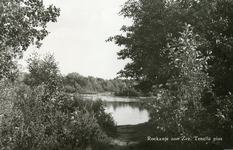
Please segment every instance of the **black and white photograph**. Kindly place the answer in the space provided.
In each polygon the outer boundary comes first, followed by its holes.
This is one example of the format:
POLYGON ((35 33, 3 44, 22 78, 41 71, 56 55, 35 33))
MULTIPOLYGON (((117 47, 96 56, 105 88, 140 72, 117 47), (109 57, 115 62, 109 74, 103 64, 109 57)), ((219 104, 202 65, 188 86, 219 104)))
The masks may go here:
POLYGON ((233 150, 233 0, 0 0, 0 150, 6 150, 233 150))

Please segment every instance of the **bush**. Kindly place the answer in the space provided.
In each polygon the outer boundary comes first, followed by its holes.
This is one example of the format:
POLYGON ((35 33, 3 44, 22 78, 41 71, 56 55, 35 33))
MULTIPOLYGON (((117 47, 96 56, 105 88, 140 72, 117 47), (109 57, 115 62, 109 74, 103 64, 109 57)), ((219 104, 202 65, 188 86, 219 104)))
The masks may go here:
POLYGON ((31 57, 27 59, 29 74, 27 74, 24 80, 24 83, 32 88, 35 87, 42 85, 44 86, 44 96, 48 99, 54 98, 52 97, 56 95, 56 93, 63 89, 62 81, 62 77, 60 73, 60 71, 58 67, 58 63, 56 62, 53 54, 47 53, 45 54, 43 58, 37 53, 33 53, 31 57))
POLYGON ((73 98, 62 98, 56 103, 60 105, 59 108, 63 111, 69 111, 69 113, 74 111, 76 109, 79 111, 87 111, 94 114, 94 116, 97 120, 97 122, 103 130, 107 132, 110 129, 115 130, 116 123, 114 121, 110 113, 106 113, 105 110, 103 101, 100 99, 92 100, 86 99, 81 96, 77 94, 73 96, 71 97, 73 98))
POLYGON ((12 85, 7 88, 1 90, 6 92, 1 92, 0 96, 5 98, 4 102, 1 100, 1 112, 2 113, 0 132, 0 148, 5 149, 36 150, 57 149, 84 149, 93 145, 99 140, 106 137, 104 130, 115 125, 111 116, 105 113, 102 101, 100 100, 94 102, 78 96, 71 96, 68 94, 62 92, 54 99, 44 101, 44 85, 33 88, 23 84, 19 84, 17 85, 12 85), (11 97, 7 97, 10 91, 11 97), (8 110, 4 112, 3 108, 8 110))
POLYGON ((6 80, 0 81, 0 125, 0 149, 5 150, 58 150, 56 149, 62 150, 85 149, 94 145, 101 139, 105 138, 107 129, 116 126, 110 114, 105 113, 103 102, 100 100, 95 101, 87 100, 77 95, 66 94, 61 81, 59 70, 53 56, 48 53, 42 61, 36 53, 34 56, 28 60, 30 73, 27 76, 24 82, 17 82, 13 83, 6 80))
MULTIPOLYGON (((199 44, 199 36, 193 33, 192 28, 186 24, 185 30, 178 39, 171 39, 172 42, 168 46, 167 50, 169 54, 169 58, 171 59, 170 66, 172 68, 179 70, 178 74, 173 76, 167 81, 166 85, 160 86, 160 91, 158 91, 157 98, 147 106, 151 107, 150 108, 150 114, 151 122, 160 132, 162 137, 180 137, 184 136, 193 138, 195 136, 205 137, 207 136, 213 138, 215 135, 214 129, 211 127, 213 123, 213 119, 216 120, 213 113, 209 113, 205 107, 203 106, 201 101, 202 97, 202 93, 206 91, 211 91, 211 86, 212 78, 204 71, 209 67, 207 64, 208 57, 205 56, 197 49, 199 44)), ((183 142, 185 144, 177 145, 176 149, 182 149, 185 145, 185 149, 202 149, 209 148, 209 146, 215 145, 215 148, 219 148, 217 147, 215 142, 207 141, 201 144, 198 142, 192 141, 194 142, 183 142)))

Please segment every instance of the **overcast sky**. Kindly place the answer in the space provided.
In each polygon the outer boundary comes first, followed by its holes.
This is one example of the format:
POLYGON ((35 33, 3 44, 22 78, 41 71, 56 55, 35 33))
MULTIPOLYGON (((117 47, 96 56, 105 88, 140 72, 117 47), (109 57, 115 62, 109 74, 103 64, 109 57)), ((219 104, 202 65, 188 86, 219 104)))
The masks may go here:
POLYGON ((128 0, 44 0, 45 5, 52 4, 61 9, 61 14, 56 23, 49 23, 47 28, 50 33, 42 42, 43 44, 40 49, 30 47, 28 51, 24 54, 24 59, 28 57, 28 54, 34 50, 41 54, 48 52, 54 53, 56 59, 59 63, 60 72, 64 75, 73 72, 77 72, 85 76, 92 76, 107 79, 112 79, 116 77, 116 73, 122 69, 127 62, 127 61, 117 59, 117 52, 122 48, 111 42, 105 42, 108 37, 123 33, 120 31, 121 25, 130 25, 131 21, 128 19, 124 19, 123 16, 119 16, 118 13, 121 9, 120 5, 124 4, 128 0))

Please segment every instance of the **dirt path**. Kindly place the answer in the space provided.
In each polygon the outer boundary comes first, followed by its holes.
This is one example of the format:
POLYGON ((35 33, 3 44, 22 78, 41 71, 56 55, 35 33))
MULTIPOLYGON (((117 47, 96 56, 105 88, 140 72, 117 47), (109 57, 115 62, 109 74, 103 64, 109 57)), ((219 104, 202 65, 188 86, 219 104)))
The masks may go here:
POLYGON ((140 141, 146 138, 146 133, 144 133, 146 126, 146 124, 140 124, 136 125, 127 125, 117 126, 117 132, 115 136, 114 137, 110 137, 104 142, 109 146, 105 149, 114 150, 141 150, 139 143, 139 141, 140 141))

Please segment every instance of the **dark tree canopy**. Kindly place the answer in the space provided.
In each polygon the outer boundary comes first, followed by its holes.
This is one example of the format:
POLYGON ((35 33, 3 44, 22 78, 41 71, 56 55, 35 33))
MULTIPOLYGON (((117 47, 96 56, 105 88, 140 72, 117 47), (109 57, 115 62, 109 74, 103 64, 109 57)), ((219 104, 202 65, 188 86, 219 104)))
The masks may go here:
POLYGON ((108 41, 114 41, 117 45, 125 47, 118 52, 119 59, 123 59, 130 58, 132 61, 126 65, 124 69, 119 72, 120 75, 124 77, 131 77, 141 82, 143 88, 150 89, 151 86, 155 84, 165 84, 169 78, 177 74, 179 70, 175 69, 169 64, 171 60, 168 56, 166 49, 167 44, 171 42, 168 37, 179 38, 185 24, 189 24, 194 27, 193 32, 205 40, 196 48, 201 51, 206 56, 211 57, 208 61, 209 67, 208 72, 210 76, 214 78, 214 90, 217 95, 224 95, 233 91, 232 77, 233 77, 232 61, 233 29, 233 2, 228 0, 179 0, 175 1, 161 0, 128 0, 122 7, 120 15, 132 19, 133 24, 130 26, 122 26, 121 30, 126 34, 122 35, 117 35, 108 39, 108 41))
POLYGON ((43 0, 4 0, 0 2, 0 56, 1 60, 0 65, 0 79, 4 76, 10 76, 12 73, 12 68, 14 68, 12 61, 17 58, 21 58, 24 50, 25 52, 30 45, 30 44, 34 44, 38 47, 42 46, 41 45, 41 41, 50 33, 46 30, 46 26, 49 21, 55 22, 58 20, 56 19, 60 14, 60 9, 56 8, 55 6, 51 5, 46 9, 43 3, 43 0))
POLYGON ((169 4, 164 1, 155 1, 151 0, 147 1, 143 1, 128 0, 122 8, 120 14, 133 20, 133 25, 128 27, 124 26, 120 29, 127 34, 125 36, 121 35, 117 35, 108 39, 110 40, 114 40, 116 44, 120 46, 124 45, 124 49, 118 52, 119 59, 131 58, 132 62, 126 65, 124 69, 119 72, 121 76, 134 78, 142 82, 143 87, 148 88, 155 84, 165 84, 167 79, 171 77, 171 71, 168 67, 169 58, 168 58, 166 53, 163 50, 166 46, 168 42, 167 37, 166 39, 168 33, 173 33, 173 36, 178 37, 179 35, 179 31, 182 31, 182 25, 185 23, 181 21, 183 16, 176 17, 181 13, 182 9, 177 9, 176 5, 169 4))
MULTIPOLYGON (((151 86, 158 87, 157 94, 153 102, 149 102, 151 123, 156 128, 160 130, 154 134, 157 136, 160 131, 163 136, 172 135, 172 137, 184 135, 191 137, 198 135, 209 135, 220 136, 223 138, 222 143, 210 143, 218 147, 232 147, 232 139, 233 135, 232 128, 232 122, 233 107, 232 103, 233 81, 233 3, 232 0, 128 0, 122 7, 120 14, 127 18, 131 18, 133 23, 131 26, 124 26, 120 29, 125 33, 122 35, 117 35, 108 39, 109 41, 113 41, 118 45, 124 47, 118 53, 119 59, 131 59, 130 63, 126 65, 124 69, 119 72, 121 76, 134 78, 141 83, 137 86, 145 91, 151 89, 151 86)), ((208 149, 206 148, 196 148, 199 149, 208 149)), ((195 143, 189 147, 196 145, 195 143)))

